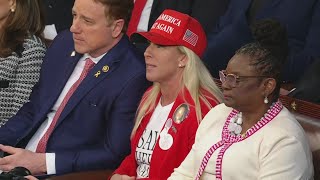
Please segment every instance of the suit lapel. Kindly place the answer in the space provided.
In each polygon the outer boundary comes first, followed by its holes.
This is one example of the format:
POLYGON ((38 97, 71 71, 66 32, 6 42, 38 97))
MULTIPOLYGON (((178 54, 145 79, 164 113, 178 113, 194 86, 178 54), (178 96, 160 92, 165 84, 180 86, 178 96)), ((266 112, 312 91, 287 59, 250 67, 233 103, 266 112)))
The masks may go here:
POLYGON ((153 12, 158 5, 160 1, 161 0, 154 0, 151 8, 151 13, 150 14, 153 12))
POLYGON ((120 56, 125 53, 121 52, 128 48, 127 38, 122 38, 122 40, 112 49, 93 67, 88 74, 85 79, 84 79, 76 90, 71 97, 68 102, 60 116, 56 126, 57 127, 63 120, 81 101, 90 91, 92 89, 100 82, 103 80, 110 74, 119 66, 120 56), (100 70, 100 73, 97 77, 96 75, 100 70), (106 70, 108 66, 108 71, 106 71, 106 70))
POLYGON ((274 6, 277 6, 280 2, 281 4, 281 0, 270 0, 272 1, 267 1, 266 4, 264 4, 261 10, 261 11, 258 12, 256 16, 256 19, 259 19, 264 18, 265 15, 269 16, 271 11, 272 12, 275 10, 273 9, 278 9, 274 6))
POLYGON ((241 1, 241 5, 245 8, 243 8, 244 12, 248 12, 251 4, 253 0, 246 0, 242 2, 241 1))
MULTIPOLYGON (((148 24, 148 31, 150 29, 153 24, 151 21, 152 21, 153 18, 154 20, 154 17, 151 17, 155 15, 153 15, 154 13, 154 12, 158 5, 160 1, 161 0, 154 0, 152 5, 149 19, 148 24)), ((157 18, 156 16, 155 19, 156 18, 157 18)))
POLYGON ((71 54, 66 54, 62 61, 58 62, 60 63, 60 66, 59 67, 63 68, 62 73, 55 73, 54 76, 57 76, 58 81, 57 82, 54 89, 56 89, 50 97, 51 97, 47 104, 46 102, 47 107, 45 109, 51 110, 52 107, 59 97, 64 87, 72 73, 75 67, 79 60, 82 56, 81 54, 75 53, 75 51, 73 51, 69 53, 71 54))

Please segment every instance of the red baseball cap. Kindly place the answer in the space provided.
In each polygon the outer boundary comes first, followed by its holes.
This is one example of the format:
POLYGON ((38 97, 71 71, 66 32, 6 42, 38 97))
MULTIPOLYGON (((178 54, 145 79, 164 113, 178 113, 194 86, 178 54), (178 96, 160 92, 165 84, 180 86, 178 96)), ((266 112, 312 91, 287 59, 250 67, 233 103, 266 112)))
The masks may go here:
POLYGON ((206 35, 201 25, 197 20, 186 14, 176 11, 167 9, 163 11, 163 12, 154 23, 151 28, 148 32, 137 32, 132 35, 139 34, 153 43, 161 45, 166 45, 170 46, 171 45, 184 46, 190 49, 200 57, 202 56, 207 46, 207 42, 206 35))

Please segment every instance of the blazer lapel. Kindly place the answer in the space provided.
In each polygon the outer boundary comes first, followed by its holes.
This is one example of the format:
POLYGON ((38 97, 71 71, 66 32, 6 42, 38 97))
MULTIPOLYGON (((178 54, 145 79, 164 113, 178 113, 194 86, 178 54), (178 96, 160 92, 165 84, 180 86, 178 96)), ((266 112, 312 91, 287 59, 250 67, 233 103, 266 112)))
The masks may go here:
POLYGON ((281 4, 281 0, 270 0, 272 1, 267 1, 265 5, 264 4, 260 12, 257 13, 256 17, 257 19, 261 19, 265 17, 263 16, 267 16, 265 15, 269 16, 271 11, 272 12, 275 10, 273 9, 278 9, 274 6, 277 6, 280 2, 281 4))
POLYGON ((245 8, 243 8, 244 12, 248 12, 251 4, 253 0, 246 0, 242 2, 241 1, 241 5, 245 8))
POLYGON ((126 38, 122 38, 122 40, 112 49, 92 68, 86 77, 81 83, 70 98, 68 102, 60 116, 56 126, 57 127, 63 120, 80 102, 87 94, 90 90, 96 86, 99 82, 103 80, 110 74, 118 67, 121 56, 126 48, 128 48, 128 41, 126 44, 127 39, 126 38))
POLYGON ((58 73, 54 74, 55 77, 56 75, 58 80, 54 88, 55 89, 56 89, 50 97, 50 98, 46 104, 47 107, 45 109, 51 110, 52 107, 59 97, 65 85, 72 73, 75 67, 79 60, 82 56, 82 54, 75 53, 75 51, 70 52, 70 54, 66 54, 64 59, 58 63, 62 63, 58 66, 62 68, 64 73, 58 73))
MULTIPOLYGON (((150 29, 153 24, 152 22, 151 24, 151 20, 154 18, 152 17, 151 16, 155 13, 153 13, 157 7, 160 1, 160 0, 154 0, 152 5, 149 19, 148 24, 148 31, 150 29)), ((161 0, 162 1, 164 0, 161 0)))
POLYGON ((160 1, 161 0, 154 0, 151 8, 151 12, 154 11, 154 10, 158 5, 160 1))

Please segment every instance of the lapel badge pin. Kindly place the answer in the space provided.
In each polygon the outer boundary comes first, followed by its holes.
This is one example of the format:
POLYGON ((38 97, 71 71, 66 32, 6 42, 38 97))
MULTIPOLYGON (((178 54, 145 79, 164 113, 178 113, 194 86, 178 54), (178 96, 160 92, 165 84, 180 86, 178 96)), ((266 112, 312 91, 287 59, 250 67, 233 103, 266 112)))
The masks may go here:
POLYGON ((73 57, 76 55, 76 52, 74 51, 73 50, 70 56, 73 57))
POLYGON ((101 73, 101 71, 97 71, 94 76, 97 78, 101 73))
POLYGON ((189 105, 188 105, 184 103, 180 105, 179 105, 176 109, 173 115, 173 119, 175 123, 179 124, 183 122, 188 116, 190 109, 189 110, 189 105))
POLYGON ((110 66, 107 65, 103 66, 102 71, 106 73, 107 72, 109 71, 109 67, 110 66))

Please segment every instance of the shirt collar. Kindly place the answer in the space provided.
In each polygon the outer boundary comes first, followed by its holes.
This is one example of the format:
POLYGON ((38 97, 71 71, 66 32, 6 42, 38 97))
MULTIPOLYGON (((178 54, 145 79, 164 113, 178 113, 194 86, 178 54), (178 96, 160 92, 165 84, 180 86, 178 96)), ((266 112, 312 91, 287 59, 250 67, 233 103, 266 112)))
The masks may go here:
POLYGON ((85 59, 90 58, 96 65, 100 60, 101 59, 102 59, 104 55, 108 54, 106 53, 105 53, 95 58, 92 57, 87 53, 86 52, 83 56, 82 60, 87 60, 85 59))

